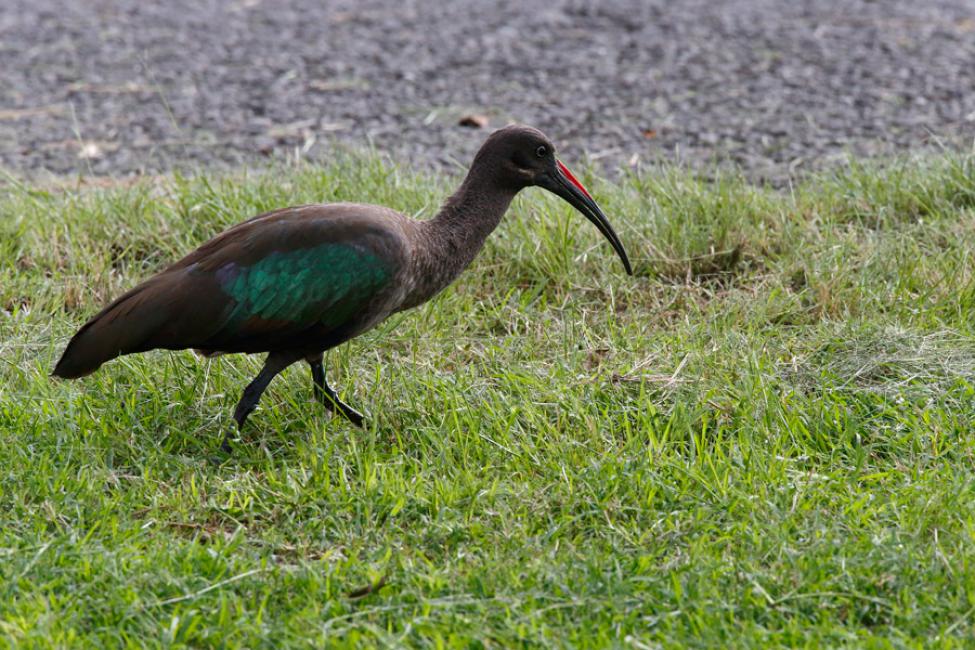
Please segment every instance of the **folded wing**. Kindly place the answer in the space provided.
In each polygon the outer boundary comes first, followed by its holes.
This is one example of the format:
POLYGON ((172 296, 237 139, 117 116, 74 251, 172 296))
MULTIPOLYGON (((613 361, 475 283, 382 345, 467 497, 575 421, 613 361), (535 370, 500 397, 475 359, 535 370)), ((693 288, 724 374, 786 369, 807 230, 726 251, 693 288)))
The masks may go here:
POLYGON ((359 205, 336 204, 289 209, 261 215, 222 233, 167 269, 120 297, 83 326, 71 341, 53 373, 60 377, 78 377, 89 373, 116 356, 158 348, 176 349, 196 348, 212 352, 263 351, 327 339, 351 327, 389 288, 403 263, 405 251, 392 214, 378 214, 359 205))

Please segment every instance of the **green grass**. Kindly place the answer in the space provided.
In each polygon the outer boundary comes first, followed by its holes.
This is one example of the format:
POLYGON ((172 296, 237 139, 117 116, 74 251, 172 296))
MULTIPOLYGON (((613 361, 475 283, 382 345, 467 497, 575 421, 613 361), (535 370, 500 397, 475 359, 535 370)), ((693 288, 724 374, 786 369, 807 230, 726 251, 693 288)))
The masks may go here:
POLYGON ((844 168, 783 190, 757 187, 731 175, 703 182, 684 169, 650 170, 614 183, 587 178, 630 251, 638 276, 626 277, 610 248, 581 216, 539 189, 524 192, 471 270, 433 303, 394 319, 327 357, 329 376, 349 402, 372 415, 364 432, 329 417, 312 401, 307 368, 297 366, 276 379, 249 423, 239 452, 222 466, 211 462, 240 392, 259 367, 261 358, 234 356, 205 361, 189 353, 157 352, 115 360, 88 379, 63 383, 47 376, 68 338, 101 304, 229 225, 270 207, 316 201, 359 200, 429 217, 453 180, 413 176, 373 159, 351 157, 330 167, 275 168, 256 175, 177 177, 106 189, 34 187, 7 179, 0 198, 0 644, 30 647, 192 646, 257 647, 359 646, 504 647, 519 645, 589 647, 970 646, 975 626, 975 158, 947 156, 844 168), (350 595, 382 580, 385 586, 359 598, 350 595))

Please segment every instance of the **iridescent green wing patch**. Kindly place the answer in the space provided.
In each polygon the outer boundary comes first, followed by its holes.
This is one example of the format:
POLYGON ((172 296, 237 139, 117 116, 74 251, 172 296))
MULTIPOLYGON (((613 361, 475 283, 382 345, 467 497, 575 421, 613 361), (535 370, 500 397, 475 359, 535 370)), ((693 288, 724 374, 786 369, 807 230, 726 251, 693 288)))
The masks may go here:
POLYGON ((379 290, 389 281, 390 271, 384 261, 369 251, 351 245, 330 243, 308 248, 285 252, 275 251, 251 266, 226 265, 216 273, 222 289, 236 301, 228 318, 228 326, 233 327, 251 318, 259 318, 266 321, 280 321, 309 326, 319 323, 334 327, 341 326, 379 290))

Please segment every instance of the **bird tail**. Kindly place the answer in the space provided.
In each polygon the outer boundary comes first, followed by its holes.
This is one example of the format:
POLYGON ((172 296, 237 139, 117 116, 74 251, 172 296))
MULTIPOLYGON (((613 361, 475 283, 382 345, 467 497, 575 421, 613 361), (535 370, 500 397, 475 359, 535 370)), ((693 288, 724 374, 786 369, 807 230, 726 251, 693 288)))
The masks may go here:
POLYGON ((53 371, 52 376, 68 379, 78 378, 92 373, 105 363, 121 355, 144 351, 156 346, 146 344, 162 323, 165 316, 155 309, 141 309, 154 292, 148 291, 154 282, 151 280, 136 287, 117 299, 88 321, 72 338, 53 371), (132 318, 126 318, 136 311, 140 312, 132 318))

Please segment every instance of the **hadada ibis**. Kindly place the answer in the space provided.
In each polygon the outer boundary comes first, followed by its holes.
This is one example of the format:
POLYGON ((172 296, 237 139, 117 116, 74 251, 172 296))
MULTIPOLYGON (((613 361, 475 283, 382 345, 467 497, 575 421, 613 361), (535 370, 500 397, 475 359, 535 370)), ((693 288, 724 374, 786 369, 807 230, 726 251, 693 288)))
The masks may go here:
MULTIPOLYGON (((324 204, 285 208, 259 215, 226 230, 102 309, 73 336, 52 374, 60 378, 77 378, 87 375, 117 356, 157 349, 194 349, 206 356, 230 353, 268 353, 262 370, 245 389, 233 415, 239 432, 272 379, 285 368, 304 359, 309 364, 316 398, 326 407, 361 427, 364 416, 341 400, 326 380, 322 353, 375 327, 392 314, 425 303, 452 282, 474 259, 518 192, 529 186, 539 186, 565 199, 595 225, 616 250, 627 273, 633 274, 624 247, 592 196, 556 157, 554 145, 538 129, 514 124, 492 133, 477 153, 463 183, 431 220, 417 221, 386 207, 347 203, 324 204)), ((229 450, 229 431, 222 446, 229 450)))

